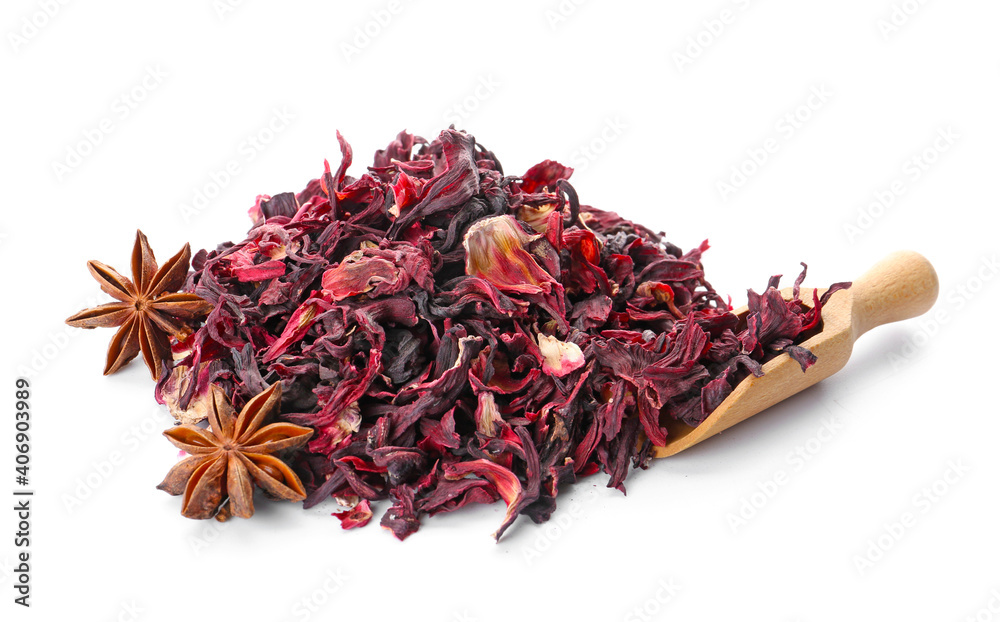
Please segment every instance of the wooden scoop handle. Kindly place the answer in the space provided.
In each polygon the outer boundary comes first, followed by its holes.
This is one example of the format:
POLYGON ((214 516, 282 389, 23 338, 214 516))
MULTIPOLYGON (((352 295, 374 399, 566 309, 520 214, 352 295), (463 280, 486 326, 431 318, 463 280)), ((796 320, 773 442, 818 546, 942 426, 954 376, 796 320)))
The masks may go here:
POLYGON ((852 321, 855 339, 869 330, 880 325, 917 317, 931 308, 938 296, 939 284, 935 270, 926 258, 914 251, 897 251, 887 256, 854 282, 850 290, 852 294, 852 321))

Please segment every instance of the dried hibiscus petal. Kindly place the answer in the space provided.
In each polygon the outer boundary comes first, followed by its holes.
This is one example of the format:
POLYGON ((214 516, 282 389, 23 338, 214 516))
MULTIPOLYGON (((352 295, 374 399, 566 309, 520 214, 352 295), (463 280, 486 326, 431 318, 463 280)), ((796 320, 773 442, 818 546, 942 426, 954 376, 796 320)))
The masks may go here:
MULTIPOLYGON (((801 273, 786 301, 773 277, 762 294, 749 292, 749 310, 742 322, 706 280, 702 257, 707 241, 685 252, 644 227, 613 213, 582 204, 569 181, 573 169, 547 159, 519 176, 506 176, 498 159, 466 133, 448 129, 431 142, 402 131, 358 178, 347 175, 353 151, 338 133, 342 160, 336 171, 328 164, 301 192, 259 196, 250 212, 253 225, 245 241, 196 254, 182 291, 215 305, 203 324, 177 347, 159 386, 157 396, 188 422, 212 414, 218 390, 248 405, 270 385, 284 387, 277 423, 269 427, 271 448, 284 447, 284 424, 296 449, 287 464, 264 459, 247 446, 243 460, 197 455, 178 464, 163 487, 184 496, 188 515, 209 516, 230 497, 221 514, 249 515, 249 480, 274 493, 281 482, 300 483, 285 498, 303 498, 307 508, 333 496, 351 507, 335 514, 346 530, 371 521, 373 504, 388 503, 380 524, 402 540, 419 529, 421 517, 503 499, 508 508, 496 533, 498 539, 521 514, 542 523, 556 510, 557 495, 578 479, 604 470, 612 487, 622 490, 630 468, 646 468, 653 444, 666 442, 670 421, 695 426, 716 409, 744 377, 761 374, 765 362, 784 353, 808 368, 816 359, 801 343, 821 325, 821 309, 832 293, 850 284, 834 284, 823 297, 800 300, 801 273)), ((188 425, 171 439, 202 454, 198 428, 188 425)))
POLYGON ((343 529, 350 529, 366 526, 373 516, 369 501, 364 499, 352 508, 346 511, 332 514, 341 521, 341 525, 343 529))

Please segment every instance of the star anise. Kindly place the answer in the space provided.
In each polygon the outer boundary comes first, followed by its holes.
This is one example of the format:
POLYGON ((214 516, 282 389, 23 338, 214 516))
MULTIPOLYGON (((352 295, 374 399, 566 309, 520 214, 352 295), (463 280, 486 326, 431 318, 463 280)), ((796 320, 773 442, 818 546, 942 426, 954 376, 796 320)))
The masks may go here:
POLYGON ((110 342, 104 375, 114 373, 141 352, 154 381, 160 378, 164 360, 171 357, 170 336, 183 340, 192 330, 190 323, 212 310, 212 304, 191 293, 177 292, 186 279, 190 263, 191 252, 188 244, 159 268, 145 235, 138 230, 131 260, 133 280, 129 280, 114 269, 98 261, 88 261, 88 268, 103 290, 118 301, 81 311, 66 320, 68 325, 89 329, 100 327, 120 327, 110 342))
POLYGON ((158 487, 172 495, 183 495, 182 515, 196 519, 210 519, 225 505, 223 512, 246 519, 254 515, 253 482, 271 496, 290 501, 301 501, 307 496, 299 477, 274 454, 296 449, 304 445, 313 433, 312 429, 285 422, 279 422, 260 427, 280 407, 281 385, 279 381, 247 402, 237 417, 233 408, 221 389, 212 385, 213 398, 208 417, 210 430, 189 424, 176 426, 163 433, 176 446, 191 455, 176 464, 158 487))

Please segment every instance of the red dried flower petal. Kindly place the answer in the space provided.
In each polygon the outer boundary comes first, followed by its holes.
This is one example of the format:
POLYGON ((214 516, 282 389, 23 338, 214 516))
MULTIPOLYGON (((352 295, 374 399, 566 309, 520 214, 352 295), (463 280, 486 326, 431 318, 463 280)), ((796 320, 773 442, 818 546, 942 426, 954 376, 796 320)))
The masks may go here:
POLYGON ((350 510, 338 513, 331 514, 341 521, 341 527, 346 530, 364 526, 368 524, 373 516, 368 500, 362 500, 350 510))
MULTIPOLYGON (((567 180, 573 169, 546 160, 519 177, 504 176, 499 160, 463 131, 447 130, 432 142, 402 132, 358 178, 346 175, 353 153, 338 133, 343 160, 335 170, 329 165, 300 192, 260 197, 250 213, 256 224, 244 241, 195 255, 186 291, 216 305, 200 330, 177 347, 157 394, 183 411, 189 404, 207 411, 213 429, 240 430, 263 437, 243 467, 273 494, 305 499, 307 508, 331 496, 359 499, 351 511, 338 513, 346 529, 371 520, 370 500, 389 498, 393 503, 380 522, 402 540, 419 528, 421 516, 502 499, 509 505, 497 537, 521 514, 542 523, 554 512, 557 493, 576 478, 604 470, 612 487, 622 490, 629 468, 647 466, 652 444, 666 442, 668 423, 697 425, 748 375, 762 373, 764 363, 783 352, 807 367, 815 357, 798 344, 820 325, 820 308, 840 285, 810 302, 797 299, 804 274, 795 280, 793 300, 783 301, 773 278, 762 295, 750 293, 750 311, 742 321, 706 281, 701 261, 707 242, 685 252, 648 229, 612 213, 583 205, 567 180), (264 422, 223 410, 205 391, 206 383, 219 382, 242 404, 279 378, 287 386, 282 421, 260 430, 264 422), (303 437, 289 421, 316 430, 291 472, 268 462, 267 451, 295 451, 303 437)), ((132 285, 109 273, 101 277, 122 292, 132 285)), ((237 501, 228 511, 247 513, 247 501, 237 501)), ((234 467, 232 487, 244 487, 234 467)))

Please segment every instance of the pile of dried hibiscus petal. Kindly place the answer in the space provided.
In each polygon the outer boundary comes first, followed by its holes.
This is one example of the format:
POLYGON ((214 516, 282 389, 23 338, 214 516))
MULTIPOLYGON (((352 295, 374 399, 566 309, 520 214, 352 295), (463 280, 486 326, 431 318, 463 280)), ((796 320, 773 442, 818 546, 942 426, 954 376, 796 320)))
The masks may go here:
POLYGON ((706 280, 700 259, 707 242, 686 253, 651 231, 610 212, 582 205, 568 180, 573 170, 548 159, 519 176, 505 176, 497 157, 464 132, 447 129, 431 142, 402 131, 359 179, 347 175, 353 151, 338 134, 343 161, 298 192, 259 197, 250 212, 253 224, 245 241, 197 253, 179 295, 207 301, 207 318, 185 316, 180 331, 172 331, 172 360, 153 362, 162 368, 156 395, 184 425, 167 432, 173 442, 193 455, 176 466, 161 487, 184 498, 184 515, 200 518, 253 514, 251 479, 270 496, 303 501, 307 509, 333 496, 350 509, 336 515, 345 529, 365 525, 372 519, 371 501, 391 500, 380 522, 402 540, 418 529, 421 516, 503 499, 508 510, 495 536, 498 540, 519 514, 543 523, 555 511, 557 493, 578 478, 603 470, 620 491, 630 466, 646 468, 652 445, 665 443, 668 420, 696 426, 749 374, 760 375, 763 362, 785 352, 807 369, 816 357, 797 344, 818 329, 824 298, 850 284, 835 284, 821 300, 799 301, 797 278, 793 301, 782 299, 774 276, 763 294, 749 293, 749 313, 742 323, 706 280), (211 430, 194 425, 208 417, 211 430))

